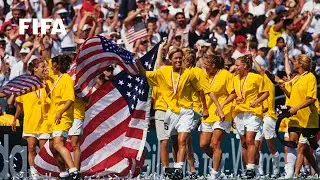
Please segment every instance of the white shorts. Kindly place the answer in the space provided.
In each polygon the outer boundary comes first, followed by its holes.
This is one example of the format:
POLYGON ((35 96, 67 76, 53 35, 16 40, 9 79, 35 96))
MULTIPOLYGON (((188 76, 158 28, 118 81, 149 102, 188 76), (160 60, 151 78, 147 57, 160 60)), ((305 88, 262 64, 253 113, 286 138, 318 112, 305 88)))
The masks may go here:
POLYGON ((247 131, 259 132, 260 131, 262 127, 262 123, 261 119, 257 116, 256 116, 251 113, 245 112, 241 112, 243 113, 238 113, 234 119, 236 128, 239 134, 241 135, 245 135, 247 131))
POLYGON ((223 121, 219 121, 211 123, 204 122, 203 121, 199 127, 199 131, 206 132, 211 132, 211 133, 216 129, 220 129, 226 132, 226 133, 230 133, 231 123, 231 121, 225 120, 223 121))
MULTIPOLYGON (((170 138, 170 134, 169 136, 165 131, 164 121, 166 113, 165 111, 157 110, 156 109, 155 116, 155 123, 157 138, 159 141, 163 140, 167 140, 170 138)), ((169 126, 165 127, 168 128, 168 127, 169 126)))
POLYGON ((33 137, 39 140, 43 140, 50 139, 50 134, 49 133, 35 134, 23 133, 22 137, 25 139, 28 137, 33 137))
POLYGON ((186 132, 189 133, 193 130, 194 122, 194 111, 191 109, 181 108, 180 112, 179 114, 172 112, 169 108, 166 112, 164 122, 165 131, 167 136, 171 136, 178 133, 182 132, 186 132))
POLYGON ((68 138, 68 132, 62 131, 54 131, 52 134, 52 138, 57 137, 61 137, 68 138))
POLYGON ((83 130, 83 120, 75 119, 74 120, 72 126, 69 130, 68 135, 71 136, 78 136, 82 134, 83 130))
POLYGON ((264 134, 261 126, 260 130, 256 133, 255 139, 256 141, 260 141, 263 136, 264 138, 264 134))
POLYGON ((263 120, 263 133, 266 140, 267 140, 271 139, 276 138, 276 133, 275 129, 276 125, 276 120, 271 118, 272 117, 266 116, 265 116, 263 120))
POLYGON ((302 136, 302 134, 299 138, 299 143, 304 144, 310 145, 310 144, 307 138, 302 136))

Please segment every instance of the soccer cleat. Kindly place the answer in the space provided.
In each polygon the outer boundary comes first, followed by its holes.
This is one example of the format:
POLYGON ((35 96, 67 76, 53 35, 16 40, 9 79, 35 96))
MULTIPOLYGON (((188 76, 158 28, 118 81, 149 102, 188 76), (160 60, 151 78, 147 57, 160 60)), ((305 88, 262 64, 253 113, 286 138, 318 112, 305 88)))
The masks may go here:
POLYGON ((254 169, 247 169, 246 173, 246 177, 247 179, 251 179, 255 178, 255 174, 256 176, 255 171, 254 169))
POLYGON ((70 173, 69 176, 68 180, 80 180, 81 178, 80 173, 78 172, 72 172, 74 173, 70 173))
POLYGON ((199 179, 198 178, 198 174, 195 172, 191 172, 193 173, 189 174, 188 179, 193 180, 199 179))
POLYGON ((176 180, 182 180, 183 178, 183 174, 182 169, 179 168, 175 168, 173 173, 172 174, 171 178, 169 179, 176 180))

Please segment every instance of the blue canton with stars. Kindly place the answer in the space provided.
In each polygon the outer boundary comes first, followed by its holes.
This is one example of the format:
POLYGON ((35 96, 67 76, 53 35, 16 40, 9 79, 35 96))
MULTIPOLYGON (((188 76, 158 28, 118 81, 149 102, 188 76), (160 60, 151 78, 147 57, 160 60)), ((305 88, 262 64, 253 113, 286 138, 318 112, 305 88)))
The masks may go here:
MULTIPOLYGON (((145 78, 139 75, 134 76, 129 74, 125 71, 123 71, 116 75, 112 81, 113 84, 125 99, 128 105, 131 114, 133 112, 137 104, 138 100, 147 102, 149 91, 149 86, 145 78)), ((141 58, 141 62, 146 70, 153 70, 153 69, 155 62, 159 44, 158 44, 141 58)))
POLYGON ((110 40, 108 40, 104 37, 103 36, 99 36, 99 37, 101 40, 101 42, 104 52, 109 52, 114 53, 120 56, 126 64, 132 64, 134 59, 133 56, 134 54, 118 46, 117 44, 110 40))

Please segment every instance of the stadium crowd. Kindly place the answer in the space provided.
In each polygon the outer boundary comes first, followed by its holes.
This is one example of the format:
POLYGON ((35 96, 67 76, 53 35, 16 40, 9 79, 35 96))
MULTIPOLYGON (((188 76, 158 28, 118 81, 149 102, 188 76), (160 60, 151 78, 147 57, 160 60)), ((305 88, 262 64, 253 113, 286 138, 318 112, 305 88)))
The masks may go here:
MULTIPOLYGON (((282 121, 279 130, 285 134, 285 139, 296 142, 298 148, 285 146, 285 179, 310 175, 319 176, 320 150, 317 135, 319 128, 319 109, 317 76, 320 72, 320 0, 87 0, 0 0, 0 87, 20 75, 29 73, 43 78, 47 76, 51 81, 45 89, 17 97, 0 98, 3 113, 10 113, 16 116, 11 126, 14 131, 16 120, 24 111, 23 136, 28 140, 28 159, 31 177, 39 178, 37 170, 33 166, 37 142, 41 147, 47 138, 53 138, 52 150, 58 157, 61 180, 68 177, 79 178, 80 158, 80 140, 86 102, 74 96, 72 78, 66 74, 75 56, 86 39, 98 35, 103 36, 135 54, 138 59, 160 42, 155 71, 145 71, 137 59, 137 65, 140 73, 147 78, 149 83, 153 88, 153 102, 157 135, 160 142, 161 163, 165 178, 174 179, 183 179, 182 168, 186 159, 190 167, 189 179, 198 179, 192 149, 190 131, 200 130, 199 143, 204 152, 213 159, 212 169, 208 179, 218 179, 221 172, 220 162, 222 157, 221 142, 224 135, 232 130, 242 142, 242 159, 245 169, 244 176, 249 179, 265 175, 259 157, 262 140, 266 139, 273 166, 272 178, 280 178, 279 161, 279 153, 275 144, 277 137, 275 127, 278 119, 275 106, 275 84, 279 85, 286 96, 286 102, 290 116, 282 121), (61 18, 66 28, 66 33, 50 34, 50 30, 44 35, 32 33, 32 25, 21 35, 18 30, 20 18, 54 19, 61 18), (67 136, 71 137, 76 159, 72 160, 64 145, 67 136), (175 160, 174 167, 169 167, 168 143, 172 141, 175 160), (147 30, 142 37, 133 41, 129 40, 128 32, 133 28, 137 36, 147 30), (51 136, 48 131, 49 125, 42 123, 43 118, 51 119, 55 124, 51 136), (136 25, 142 23, 143 27, 139 29, 136 25), (44 107, 48 100, 50 107, 44 107)), ((97 80, 98 85, 112 78, 114 67, 110 66, 97 80)))

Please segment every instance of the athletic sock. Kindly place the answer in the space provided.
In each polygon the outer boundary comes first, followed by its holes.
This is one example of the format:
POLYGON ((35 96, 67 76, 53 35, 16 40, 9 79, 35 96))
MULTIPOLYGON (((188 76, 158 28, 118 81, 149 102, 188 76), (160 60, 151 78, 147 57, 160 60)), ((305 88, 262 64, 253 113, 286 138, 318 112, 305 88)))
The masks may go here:
POLYGON ((78 169, 76 168, 70 168, 69 171, 70 175, 72 173, 76 173, 74 174, 78 173, 78 169))
POLYGON ((182 169, 184 164, 184 162, 177 162, 179 163, 174 163, 174 168, 177 168, 182 169))
POLYGON ((296 159, 296 149, 294 148, 288 148, 287 161, 287 166, 286 179, 289 179, 293 178, 294 174, 294 170, 296 159))
POLYGON ((258 166, 259 174, 262 175, 264 174, 263 169, 263 154, 260 150, 259 152, 260 155, 259 160, 259 166, 258 164, 259 168, 258 166))
POLYGON ((68 176, 69 175, 68 171, 63 171, 65 172, 60 172, 59 177, 62 177, 63 178, 68 176))
POLYGON ((273 167, 273 173, 274 175, 278 175, 279 173, 279 159, 280 161, 279 157, 279 153, 277 151, 276 153, 271 155, 272 159, 273 167))

